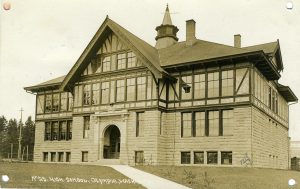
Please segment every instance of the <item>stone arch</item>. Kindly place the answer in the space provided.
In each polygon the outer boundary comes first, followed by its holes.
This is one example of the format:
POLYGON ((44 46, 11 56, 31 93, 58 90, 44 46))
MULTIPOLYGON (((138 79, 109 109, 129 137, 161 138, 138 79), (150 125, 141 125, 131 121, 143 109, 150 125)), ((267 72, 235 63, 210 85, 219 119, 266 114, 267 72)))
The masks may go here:
POLYGON ((103 158, 106 159, 119 159, 120 153, 121 135, 121 131, 119 127, 114 124, 110 124, 105 127, 102 134, 104 139, 103 146, 103 158))

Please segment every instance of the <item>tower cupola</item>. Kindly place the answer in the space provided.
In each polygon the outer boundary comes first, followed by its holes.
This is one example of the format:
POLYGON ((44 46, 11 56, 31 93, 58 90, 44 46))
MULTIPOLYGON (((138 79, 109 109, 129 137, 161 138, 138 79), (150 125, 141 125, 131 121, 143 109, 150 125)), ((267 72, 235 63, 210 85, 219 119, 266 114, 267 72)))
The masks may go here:
POLYGON ((170 46, 174 44, 178 41, 178 39, 176 35, 179 30, 177 27, 172 24, 172 22, 169 10, 168 5, 167 5, 164 16, 163 21, 161 25, 156 27, 157 35, 155 39, 156 39, 156 43, 155 47, 158 49, 165 48, 170 46))

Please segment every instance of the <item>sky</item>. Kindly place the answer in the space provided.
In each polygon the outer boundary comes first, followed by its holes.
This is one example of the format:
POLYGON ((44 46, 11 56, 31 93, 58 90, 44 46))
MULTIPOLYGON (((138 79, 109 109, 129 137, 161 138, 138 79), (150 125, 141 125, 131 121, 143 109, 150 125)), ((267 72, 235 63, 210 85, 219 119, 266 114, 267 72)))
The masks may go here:
MULTIPOLYGON (((300 8, 300 0, 293 0, 293 9, 289 10, 286 8, 287 0, 225 0, 186 0, 182 1, 178 0, 67 0, 0 0, 1 4, 0 11, 0 114, 9 119, 14 118, 20 119, 20 108, 24 108, 23 121, 30 115, 34 118, 35 108, 35 95, 27 93, 23 88, 30 86, 67 74, 104 20, 107 15, 122 26, 150 44, 155 45, 156 27, 162 23, 163 15, 168 2, 173 24, 179 28, 178 36, 180 41, 185 40, 185 21, 191 19, 196 20, 196 38, 228 45, 233 45, 233 34, 242 34, 242 46, 247 46, 276 41, 279 38, 284 66, 279 82, 285 85, 289 85, 296 95, 300 98, 300 69, 298 65, 300 60, 300 8), (4 10, 2 5, 6 2, 11 4, 11 10, 4 10)), ((290 105, 290 127, 289 134, 292 140, 300 140, 300 103, 290 105)))

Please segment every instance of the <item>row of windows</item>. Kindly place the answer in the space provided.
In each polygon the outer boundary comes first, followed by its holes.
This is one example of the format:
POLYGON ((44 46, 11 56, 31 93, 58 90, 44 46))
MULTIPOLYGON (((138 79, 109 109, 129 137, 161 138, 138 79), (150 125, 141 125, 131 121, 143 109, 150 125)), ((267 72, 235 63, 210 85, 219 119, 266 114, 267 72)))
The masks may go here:
POLYGON ((187 137, 208 136, 215 136, 232 135, 233 133, 233 110, 218 110, 216 111, 191 112, 182 113, 181 130, 181 137, 187 137))
POLYGON ((278 114, 282 117, 286 119, 287 119, 287 105, 283 99, 278 93, 276 90, 275 90, 269 85, 268 81, 263 78, 263 76, 262 76, 256 72, 254 72, 254 94, 257 99, 258 99, 268 107, 274 112, 278 114))
MULTIPOLYGON (((200 151, 195 151, 192 153, 190 152, 181 152, 181 164, 191 164, 191 155, 193 154, 193 164, 218 164, 218 151, 206 151, 208 152, 200 151), (206 154, 206 163, 205 160, 205 152, 206 154)), ((222 151, 221 154, 221 164, 224 165, 232 165, 232 152, 230 151, 222 151)))
MULTIPOLYGON (((116 81, 115 88, 116 96, 115 94, 116 100, 115 98, 116 102, 129 101, 141 100, 145 100, 146 98, 146 77, 139 77, 135 78, 129 78, 125 80, 124 79, 116 81)), ((101 103, 102 104, 108 104, 110 100, 110 88, 113 87, 110 82, 102 82, 100 87, 100 83, 90 84, 84 85, 83 90, 83 105, 96 105, 101 103)))
POLYGON ((43 152, 43 161, 45 162, 49 162, 49 159, 50 161, 51 162, 70 162, 71 158, 71 152, 43 152), (50 154, 50 160, 49 158, 49 153, 50 154))
POLYGON ((57 140, 71 140, 72 138, 72 121, 70 120, 68 121, 59 121, 45 122, 45 131, 44 139, 45 141, 52 140, 50 141, 57 140))
POLYGON ((117 70, 121 70, 129 68, 133 68, 141 65, 139 61, 137 61, 136 55, 132 52, 121 52, 117 53, 111 54, 102 58, 102 61, 94 60, 93 61, 93 62, 89 64, 82 74, 83 75, 90 75, 95 73, 106 72, 117 70), (102 63, 102 67, 101 65, 102 63))
POLYGON ((42 95, 38 95, 37 98, 37 114, 46 113, 56 112, 63 111, 72 111, 73 103, 73 98, 71 93, 67 93, 66 92, 62 93, 57 93, 42 95))
POLYGON ((197 74, 185 76, 181 76, 181 81, 182 79, 181 85, 187 85, 191 87, 190 92, 186 92, 182 86, 181 89, 181 99, 195 99, 210 98, 222 96, 232 96, 235 94, 249 94, 249 76, 248 69, 244 68, 243 69, 231 70, 220 71, 208 73, 197 74), (234 88, 234 81, 236 86, 234 90, 234 88), (235 72, 235 77, 233 76, 235 72))

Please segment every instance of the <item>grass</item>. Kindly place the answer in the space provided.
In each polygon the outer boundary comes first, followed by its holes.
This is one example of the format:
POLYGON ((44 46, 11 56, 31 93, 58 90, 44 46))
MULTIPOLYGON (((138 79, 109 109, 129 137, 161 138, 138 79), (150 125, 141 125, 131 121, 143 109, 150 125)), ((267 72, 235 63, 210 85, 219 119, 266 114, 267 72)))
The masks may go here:
POLYGON ((0 162, 0 188, 66 188, 70 188, 74 189, 79 188, 93 188, 102 189, 106 188, 115 189, 121 189, 130 188, 134 189, 145 188, 140 185, 135 183, 127 183, 132 181, 125 176, 109 167, 102 166, 82 165, 53 164, 33 163, 18 163, 0 162), (10 180, 6 183, 1 180, 1 175, 7 175, 10 180), (108 183, 110 182, 116 182, 114 183, 108 183))
POLYGON ((216 189, 277 189, 300 188, 300 172, 288 170, 263 169, 261 168, 240 168, 218 167, 200 167, 178 166, 136 166, 135 168, 151 173, 184 185, 193 188, 216 189), (288 179, 294 179, 298 184, 291 186, 288 185, 288 179))

